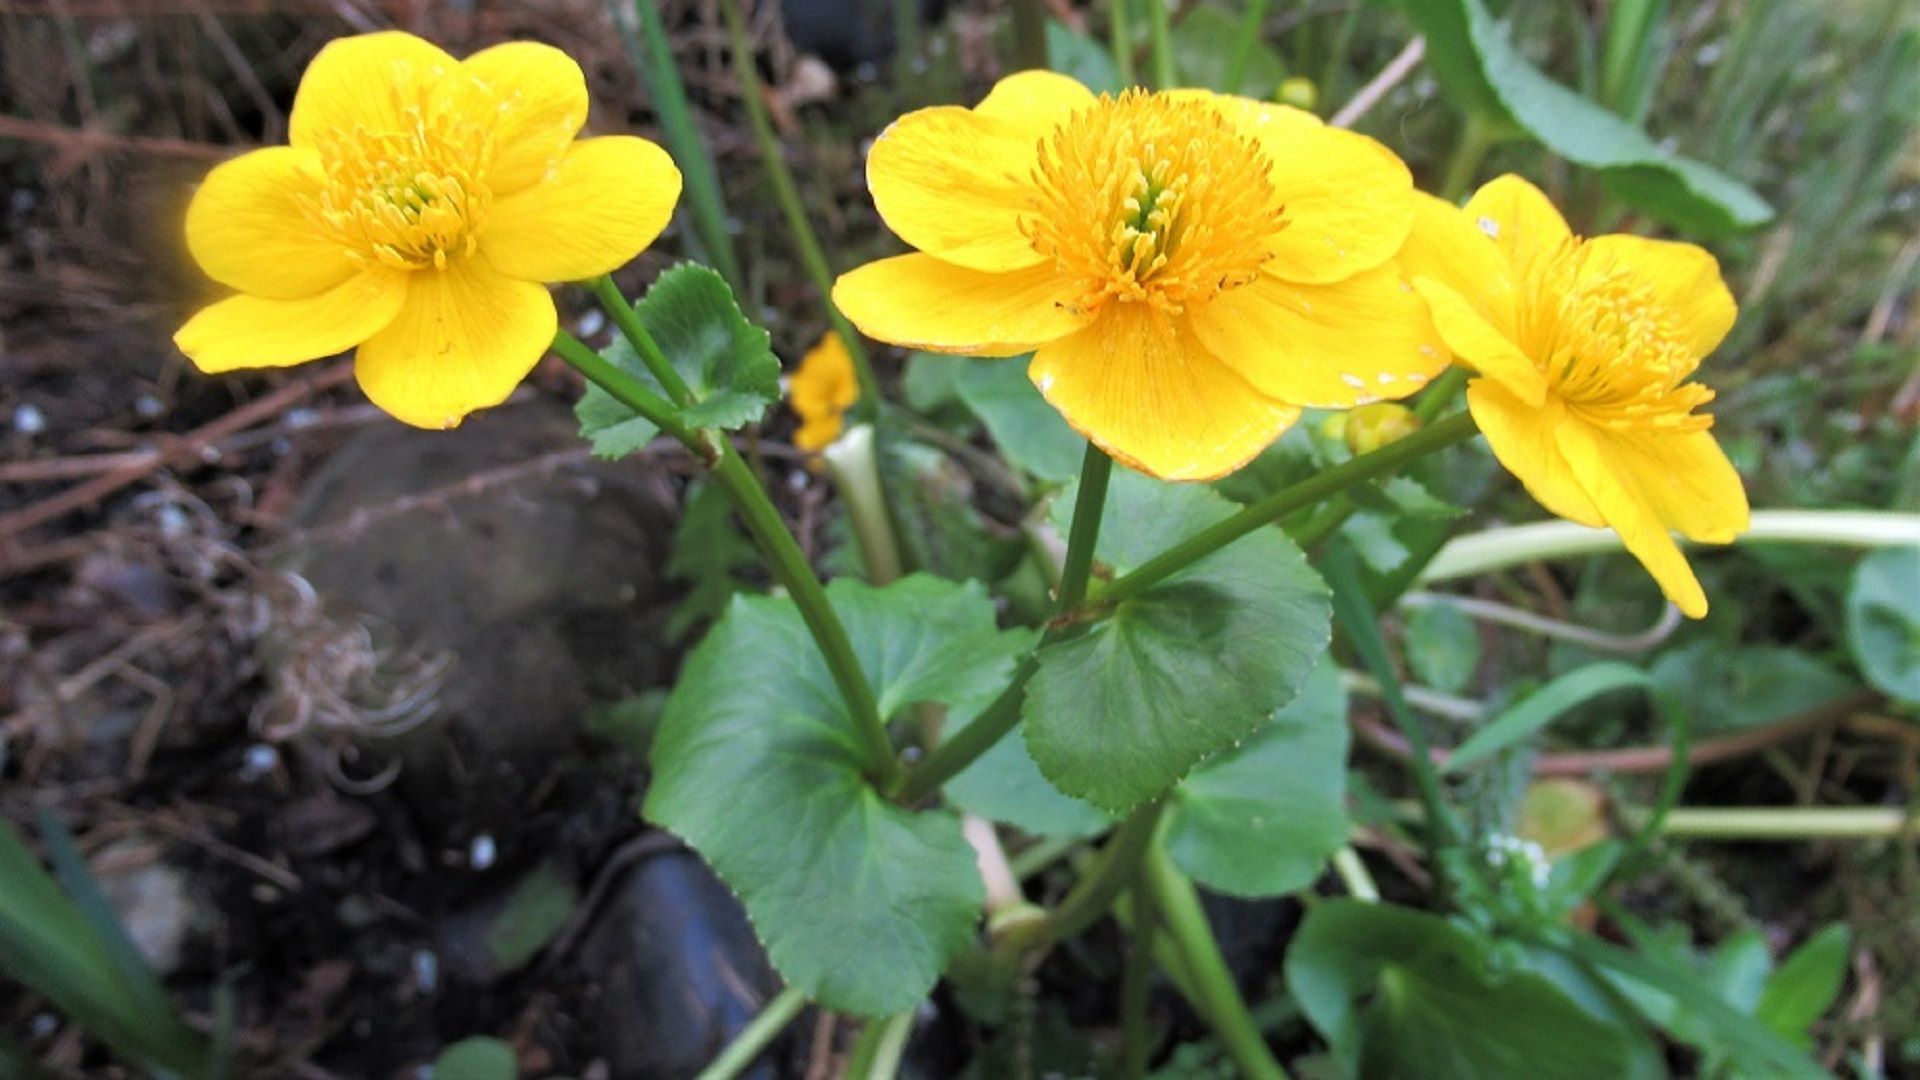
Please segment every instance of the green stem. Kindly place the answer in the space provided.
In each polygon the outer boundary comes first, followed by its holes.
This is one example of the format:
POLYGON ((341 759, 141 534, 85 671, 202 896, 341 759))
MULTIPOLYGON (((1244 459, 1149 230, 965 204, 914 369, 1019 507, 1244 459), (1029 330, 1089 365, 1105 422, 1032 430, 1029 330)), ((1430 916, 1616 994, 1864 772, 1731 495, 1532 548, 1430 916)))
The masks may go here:
POLYGON ((1058 614, 1064 616, 1075 612, 1085 600, 1112 470, 1113 460, 1090 441, 1085 453, 1069 535, 1068 548, 1062 568, 1058 598, 1058 614))
POLYGON ((806 996, 796 987, 789 986, 778 994, 727 1046, 717 1058, 697 1075, 696 1080, 730 1080, 746 1070, 763 1051, 787 1026, 807 1004, 806 996))
POLYGON ((1018 68, 1025 70, 1044 70, 1049 66, 1046 39, 1046 13, 1043 0, 1012 0, 1015 46, 1015 61, 1018 68))
MULTIPOLYGON (((1255 48, 1260 39, 1270 0, 1250 0, 1242 19, 1238 37, 1229 61, 1223 88, 1229 94, 1238 94, 1255 48)), ((1256 96, 1264 98, 1274 88, 1268 87, 1256 96)))
POLYGON ((1152 69, 1155 89, 1164 90, 1173 89, 1177 84, 1177 76, 1174 68, 1170 16, 1167 0, 1147 0, 1152 69))
POLYGON ((645 366, 675 402, 684 407, 695 402, 691 389, 646 329, 635 310, 609 275, 602 275, 586 282, 622 334, 633 347, 645 366))
POLYGON ((894 89, 899 94, 907 91, 914 85, 915 67, 921 55, 921 0, 892 0, 893 25, 895 42, 894 89))
POLYGON ((885 1019, 869 1021, 863 1028, 849 1056, 843 1075, 850 1080, 890 1080, 897 1075, 911 1026, 914 1011, 910 1010, 885 1019))
POLYGON ((1256 1080, 1286 1080, 1287 1073, 1272 1054, 1239 993, 1206 920, 1194 887, 1174 866, 1164 851, 1156 848, 1148 853, 1145 874, 1152 901, 1161 913, 1168 936, 1181 955, 1192 983, 1196 1004, 1237 1065, 1241 1075, 1256 1080))
POLYGON ((1795 808, 1753 807, 1716 807, 1712 808, 1675 808, 1667 813, 1659 832, 1667 837, 1719 840, 1888 839, 1920 835, 1920 821, 1902 807, 1817 807, 1795 808))
POLYGON ((1464 122, 1459 138, 1448 161, 1440 189, 1441 196, 1451 202, 1458 203, 1466 194, 1475 174, 1488 152, 1497 141, 1490 126, 1476 116, 1469 114, 1464 122))
POLYGON ((1113 462, 1090 442, 1085 453, 1055 611, 1055 625, 1049 628, 1033 652, 1023 658, 1007 688, 963 730, 935 748, 905 778, 894 793, 901 801, 911 804, 932 793, 992 747, 1018 723, 1026 684, 1037 671, 1039 650, 1078 631, 1062 620, 1076 611, 1085 600, 1113 462))
POLYGON ((1108 0, 1110 46, 1117 74, 1123 88, 1135 86, 1138 82, 1134 59, 1134 45, 1130 23, 1129 0, 1108 0))
POLYGON ((1469 438, 1478 431, 1469 413, 1459 413, 1367 454, 1360 455, 1244 507, 1238 513, 1186 539, 1095 593, 1095 599, 1104 603, 1116 603, 1136 595, 1169 576, 1246 535, 1296 511, 1320 502, 1355 484, 1389 473, 1416 459, 1469 438))
POLYGON ((832 301, 833 276, 821 244, 815 232, 767 112, 760 81, 739 0, 722 0, 720 7, 728 28, 733 66, 762 163, 808 276, 820 295, 834 329, 839 334, 853 362, 861 396, 855 412, 863 417, 877 407, 881 399, 870 357, 861 338, 832 301))
POLYGON ((1380 896, 1377 885, 1354 848, 1350 845, 1342 848, 1333 856, 1332 865, 1337 875, 1353 897, 1364 902, 1379 902, 1380 896))
POLYGON ((826 596, 824 588, 760 482, 728 440, 685 427, 672 406, 563 330, 555 336, 554 352, 611 395, 657 425, 710 465, 714 476, 759 547, 777 581, 791 594, 820 650, 846 704, 867 758, 867 774, 884 790, 897 782, 901 770, 873 693, 845 631, 826 596))
POLYGON ((1132 934, 1128 943, 1121 985, 1120 1018, 1122 1034, 1121 1074, 1124 1080, 1141 1080, 1146 1074, 1152 1047, 1149 1026, 1149 1007, 1152 975, 1155 969, 1154 954, 1159 919, 1146 889, 1144 866, 1137 866, 1135 877, 1127 895, 1131 898, 1132 934))
POLYGON ((635 0, 631 7, 637 16, 638 30, 621 15, 621 0, 607 0, 608 10, 625 43, 632 62, 645 83, 672 155, 686 180, 687 197, 692 206, 695 225, 707 257, 738 295, 745 296, 745 282, 735 255, 727 223, 728 214, 712 155, 697 131, 675 61, 671 43, 660 16, 656 0, 635 0))
POLYGON ((1444 371, 1431 383, 1412 408, 1413 415, 1424 424, 1429 423, 1450 406, 1457 393, 1470 377, 1470 371, 1456 363, 1444 371))
MULTIPOLYGON (((1422 583, 1466 577, 1532 561, 1622 551, 1620 538, 1610 530, 1594 529, 1569 522, 1555 521, 1486 531, 1450 540, 1419 577, 1422 583)), ((1753 511, 1748 530, 1736 539, 1736 544, 1783 543, 1871 548, 1920 544, 1920 514, 1873 511, 1774 511, 1753 511)))
POLYGON ((898 781, 901 770, 873 693, 844 628, 833 609, 820 582, 760 482, 730 443, 722 440, 720 457, 713 468, 715 478, 734 501, 735 508, 756 540, 776 577, 792 596, 812 634, 847 705, 867 759, 867 773, 883 791, 898 781))
POLYGON ((563 330, 557 332, 552 345, 552 350, 589 380, 599 386, 618 401, 687 446, 705 460, 712 449, 702 443, 697 433, 680 422, 678 409, 605 359, 584 343, 563 330))
POLYGON ((1076 936, 1108 912, 1117 897, 1139 876, 1143 860, 1148 855, 1165 803, 1158 799, 1135 810, 1114 832, 1101 850, 1092 868, 1079 880, 1065 898, 1042 919, 1009 927, 1002 944, 1013 951, 1024 951, 1076 936))

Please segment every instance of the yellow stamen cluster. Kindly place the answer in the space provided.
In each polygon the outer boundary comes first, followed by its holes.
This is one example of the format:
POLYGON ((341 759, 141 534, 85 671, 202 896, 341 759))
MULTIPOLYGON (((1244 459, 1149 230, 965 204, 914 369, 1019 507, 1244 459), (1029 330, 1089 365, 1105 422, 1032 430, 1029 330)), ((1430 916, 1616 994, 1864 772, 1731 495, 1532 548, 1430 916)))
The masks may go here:
POLYGON ((303 208, 316 225, 337 239, 349 251, 349 258, 364 266, 378 264, 402 270, 446 269, 449 259, 474 253, 492 198, 485 180, 492 157, 493 133, 469 119, 458 109, 408 103, 400 111, 408 126, 398 131, 355 130, 332 133, 319 148, 325 178, 317 193, 305 200, 303 208))
POLYGON ((1556 394, 1594 423, 1619 430, 1704 430, 1712 425, 1712 417, 1692 411, 1714 398, 1710 388, 1686 381, 1698 364, 1698 358, 1673 328, 1672 317, 1647 285, 1624 267, 1596 264, 1593 249, 1573 238, 1545 264, 1531 305, 1523 305, 1523 336, 1556 394))
POLYGON ((1071 306, 1081 313, 1097 311, 1109 301, 1144 302, 1173 314, 1254 279, 1267 256, 1267 240, 1285 225, 1269 176, 1269 164, 1255 142, 1236 133, 1217 109, 1202 101, 1132 90, 1116 98, 1107 96, 1063 122, 1040 146, 1032 211, 1019 219, 1024 236, 1080 289, 1071 306))

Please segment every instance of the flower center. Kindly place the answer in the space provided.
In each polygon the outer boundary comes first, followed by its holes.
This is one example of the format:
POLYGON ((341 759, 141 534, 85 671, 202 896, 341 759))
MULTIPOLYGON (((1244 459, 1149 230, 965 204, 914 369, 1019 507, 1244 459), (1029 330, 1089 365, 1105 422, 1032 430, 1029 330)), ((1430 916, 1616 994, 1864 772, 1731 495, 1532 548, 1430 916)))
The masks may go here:
POLYGON ((370 131, 362 128, 332 133, 319 147, 325 177, 317 193, 303 200, 303 208, 320 229, 348 248, 349 258, 363 266, 378 264, 404 270, 445 269, 450 259, 474 253, 492 197, 485 180, 492 154, 492 132, 461 117, 459 110, 407 105, 400 110, 406 125, 399 131, 370 131))
POLYGON ((1148 303, 1173 315, 1254 279, 1268 255, 1267 240, 1286 224, 1269 177, 1269 164, 1254 141, 1235 132, 1226 117, 1204 101, 1131 90, 1116 98, 1107 96, 1069 118, 1041 143, 1033 204, 1019 223, 1030 243, 1079 289, 1070 306, 1080 313, 1096 312, 1110 301, 1148 303))
POLYGON ((1555 392, 1591 422, 1616 429, 1704 430, 1712 425, 1711 415, 1695 415, 1693 410, 1713 399, 1712 389, 1686 381, 1700 359, 1674 329, 1672 316, 1647 285, 1622 266, 1596 265, 1592 249, 1576 238, 1547 260, 1532 301, 1523 312, 1523 337, 1555 392))

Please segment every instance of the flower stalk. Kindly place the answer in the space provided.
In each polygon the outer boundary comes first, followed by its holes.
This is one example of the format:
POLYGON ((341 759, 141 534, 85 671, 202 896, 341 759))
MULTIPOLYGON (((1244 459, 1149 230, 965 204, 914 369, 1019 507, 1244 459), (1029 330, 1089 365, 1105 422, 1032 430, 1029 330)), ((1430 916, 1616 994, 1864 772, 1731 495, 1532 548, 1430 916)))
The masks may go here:
MULTIPOLYGON (((866 760, 866 774, 884 789, 897 782, 900 766, 871 687, 821 583, 757 477, 729 441, 684 426, 675 408, 564 331, 555 337, 555 352, 583 375, 666 432, 707 463, 781 585, 791 594, 822 655, 849 711, 866 760)), ((660 351, 636 320, 637 338, 633 343, 642 356, 660 351)))
POLYGON ((758 1057, 807 1005, 807 997, 797 987, 789 986, 776 995, 706 1068, 697 1075, 696 1080, 731 1080, 747 1070, 758 1057))

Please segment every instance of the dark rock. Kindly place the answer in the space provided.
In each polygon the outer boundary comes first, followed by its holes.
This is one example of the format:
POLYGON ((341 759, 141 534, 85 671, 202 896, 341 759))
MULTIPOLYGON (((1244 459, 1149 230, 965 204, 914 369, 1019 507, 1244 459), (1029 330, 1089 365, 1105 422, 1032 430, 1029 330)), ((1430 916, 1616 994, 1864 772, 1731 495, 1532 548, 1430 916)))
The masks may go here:
MULTIPOLYGON (((616 885, 576 957, 599 985, 597 1044, 616 1078, 623 1080, 671 1080, 695 1076, 770 1001, 780 986, 737 900, 694 853, 673 850, 644 860, 616 885)), ((753 1080, 777 1080, 784 1048, 806 1023, 798 1020, 743 1076, 753 1080)))
POLYGON ((864 63, 877 63, 894 53, 894 4, 917 1, 923 23, 937 19, 945 10, 946 0, 781 0, 782 14, 787 37, 800 52, 815 54, 835 68, 845 70, 864 63))

